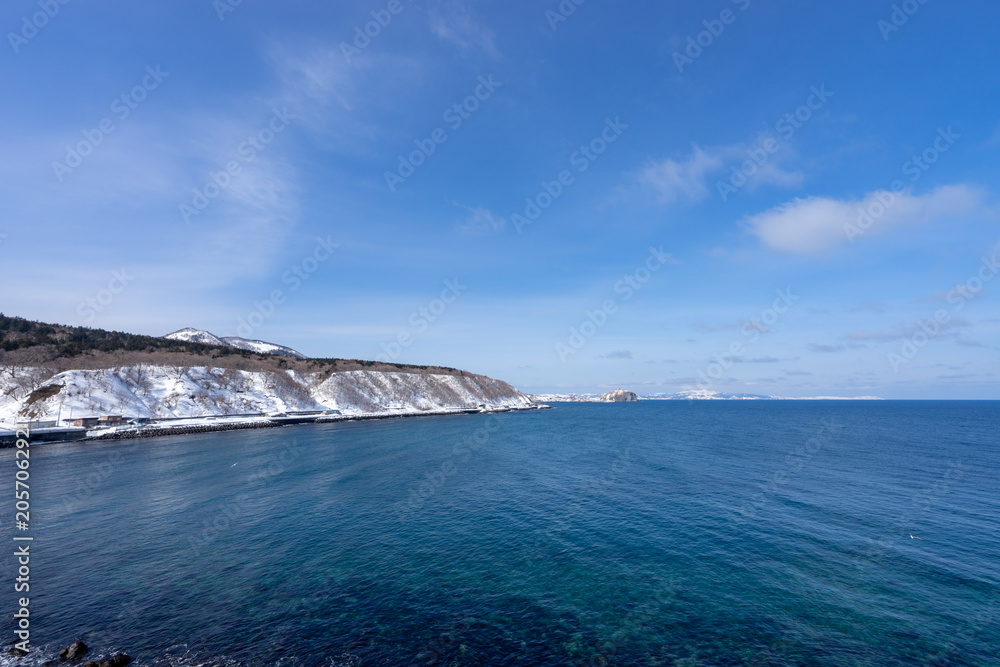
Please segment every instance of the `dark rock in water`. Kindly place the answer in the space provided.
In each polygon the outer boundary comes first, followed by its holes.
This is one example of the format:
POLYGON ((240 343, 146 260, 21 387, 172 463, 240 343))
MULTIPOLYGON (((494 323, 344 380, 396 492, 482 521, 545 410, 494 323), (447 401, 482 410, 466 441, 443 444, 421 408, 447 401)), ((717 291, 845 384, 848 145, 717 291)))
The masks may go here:
POLYGON ((6 652, 10 655, 17 657, 23 657, 28 655, 28 652, 16 647, 12 647, 6 652))
POLYGON ((80 640, 77 640, 67 648, 61 651, 59 657, 61 661, 73 661, 81 659, 89 650, 87 646, 80 640))
POLYGON ((96 667, 124 667, 132 661, 131 657, 125 654, 116 654, 111 659, 103 660, 96 667))
POLYGON ((88 662, 83 664, 82 667, 99 667, 98 663, 92 661, 88 661, 88 662))
POLYGON ((41 667, 54 667, 59 664, 59 660, 52 660, 42 663, 41 667))

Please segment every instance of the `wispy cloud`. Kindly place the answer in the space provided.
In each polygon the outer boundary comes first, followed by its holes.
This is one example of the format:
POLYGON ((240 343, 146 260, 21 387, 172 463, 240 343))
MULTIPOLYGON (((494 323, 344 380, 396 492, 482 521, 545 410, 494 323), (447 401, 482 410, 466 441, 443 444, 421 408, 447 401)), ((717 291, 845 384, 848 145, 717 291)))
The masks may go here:
POLYGON ((715 325, 702 322, 695 322, 691 327, 700 333, 713 333, 721 331, 738 329, 736 324, 715 325))
POLYGON ((452 0, 439 3, 430 10, 430 23, 433 34, 442 40, 458 47, 463 51, 479 50, 494 59, 499 59, 501 55, 495 43, 495 36, 492 30, 482 24, 474 18, 466 3, 460 0, 452 0))
POLYGON ((626 359, 630 360, 633 359, 633 353, 629 350, 616 350, 600 356, 600 358, 609 359, 626 359))
MULTIPOLYGON (((702 201, 708 197, 716 182, 728 182, 729 175, 725 173, 730 166, 737 166, 748 159, 748 144, 739 144, 704 148, 694 145, 690 155, 677 159, 670 158, 648 162, 635 178, 639 183, 652 189, 662 203, 673 203, 682 199, 692 202, 702 201)), ((754 173, 747 179, 746 186, 749 191, 765 184, 780 187, 797 187, 804 181, 801 172, 786 170, 780 166, 781 156, 771 156, 769 161, 762 165, 755 164, 754 173)), ((784 156, 791 156, 792 152, 787 152, 784 156)), ((760 138, 754 145, 762 143, 760 138)))
POLYGON ((501 231, 506 225, 506 221, 504 218, 495 216, 490 210, 482 207, 469 207, 455 202, 453 205, 463 209, 469 213, 462 221, 458 223, 458 230, 463 233, 476 235, 487 234, 501 231))
MULTIPOLYGON (((861 341, 868 342, 893 342, 905 338, 909 338, 922 329, 918 325, 899 326, 886 331, 872 331, 862 330, 850 332, 843 337, 845 340, 857 342, 861 341)), ((958 335, 956 330, 973 327, 971 323, 962 318, 953 317, 945 322, 940 324, 936 334, 937 337, 954 336, 958 335)))
POLYGON ((348 154, 366 154, 386 129, 382 121, 395 113, 404 100, 411 100, 425 80, 425 62, 419 57, 401 56, 371 51, 347 64, 336 44, 299 44, 283 42, 269 45, 266 56, 279 86, 268 96, 262 96, 265 102, 284 105, 298 117, 296 123, 329 148, 348 154))
POLYGON ((638 176, 639 182, 655 190, 660 201, 666 203, 672 203, 682 198, 691 201, 702 201, 708 194, 707 175, 721 169, 725 163, 717 152, 708 152, 695 145, 692 154, 688 157, 679 161, 671 159, 648 163, 638 176))
POLYGON ((1000 146, 1000 124, 998 124, 993 133, 991 137, 987 141, 984 145, 985 148, 995 148, 1000 146))
POLYGON ((852 313, 869 312, 877 314, 882 314, 888 311, 890 307, 886 304, 881 302, 863 302, 855 305, 847 310, 847 312, 852 313))
POLYGON ((814 352, 821 353, 836 353, 852 349, 868 347, 859 343, 852 343, 850 344, 810 344, 809 349, 814 352))

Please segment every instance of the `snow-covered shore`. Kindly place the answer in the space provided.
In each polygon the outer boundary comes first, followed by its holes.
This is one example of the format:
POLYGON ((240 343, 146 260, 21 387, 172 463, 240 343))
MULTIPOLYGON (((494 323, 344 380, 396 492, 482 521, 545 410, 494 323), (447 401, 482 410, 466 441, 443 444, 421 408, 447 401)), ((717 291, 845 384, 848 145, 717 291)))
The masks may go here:
POLYGON ((533 400, 500 380, 472 374, 448 375, 374 371, 354 371, 330 373, 263 372, 204 367, 176 367, 141 365, 105 370, 70 370, 47 377, 41 369, 23 368, 5 369, 0 376, 0 428, 11 428, 17 420, 52 420, 107 415, 157 419, 218 417, 236 415, 262 415, 283 412, 338 410, 345 417, 412 415, 483 408, 493 410, 533 408, 533 400))

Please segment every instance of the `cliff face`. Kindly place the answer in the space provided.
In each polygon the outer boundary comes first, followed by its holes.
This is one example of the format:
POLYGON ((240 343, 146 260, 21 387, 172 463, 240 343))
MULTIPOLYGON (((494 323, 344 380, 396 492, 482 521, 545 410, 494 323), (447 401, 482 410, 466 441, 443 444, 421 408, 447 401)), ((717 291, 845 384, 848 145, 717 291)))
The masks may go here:
POLYGON ((23 368, 0 375, 0 421, 10 422, 18 418, 51 419, 116 413, 132 417, 179 417, 307 410, 337 409, 346 414, 387 413, 416 413, 445 408, 504 407, 528 407, 530 399, 505 383, 479 375, 447 375, 373 371, 355 371, 324 374, 293 371, 262 372, 203 367, 180 367, 140 365, 104 370, 69 370, 44 379, 43 371, 23 368))

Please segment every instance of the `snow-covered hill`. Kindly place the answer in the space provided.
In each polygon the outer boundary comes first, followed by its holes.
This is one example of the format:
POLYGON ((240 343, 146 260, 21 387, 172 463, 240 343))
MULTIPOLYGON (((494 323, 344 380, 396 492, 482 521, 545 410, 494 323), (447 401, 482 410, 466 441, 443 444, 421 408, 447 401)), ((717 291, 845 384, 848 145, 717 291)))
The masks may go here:
POLYGON ((185 328, 162 337, 168 339, 214 345, 233 347, 263 354, 272 354, 307 360, 307 356, 289 347, 263 341, 247 339, 237 336, 219 337, 207 331, 191 328, 185 328))
POLYGON ((185 328, 163 336, 163 338, 174 340, 212 345, 226 346, 222 339, 209 332, 192 328, 185 328))
POLYGON ((260 372, 201 367, 176 367, 141 365, 107 370, 71 370, 43 379, 39 371, 24 369, 0 376, 0 422, 10 423, 18 418, 48 419, 118 414, 130 417, 183 417, 335 409, 349 415, 415 413, 452 408, 527 408, 532 400, 500 380, 474 375, 443 375, 369 371, 351 371, 324 375, 292 371, 260 372))

